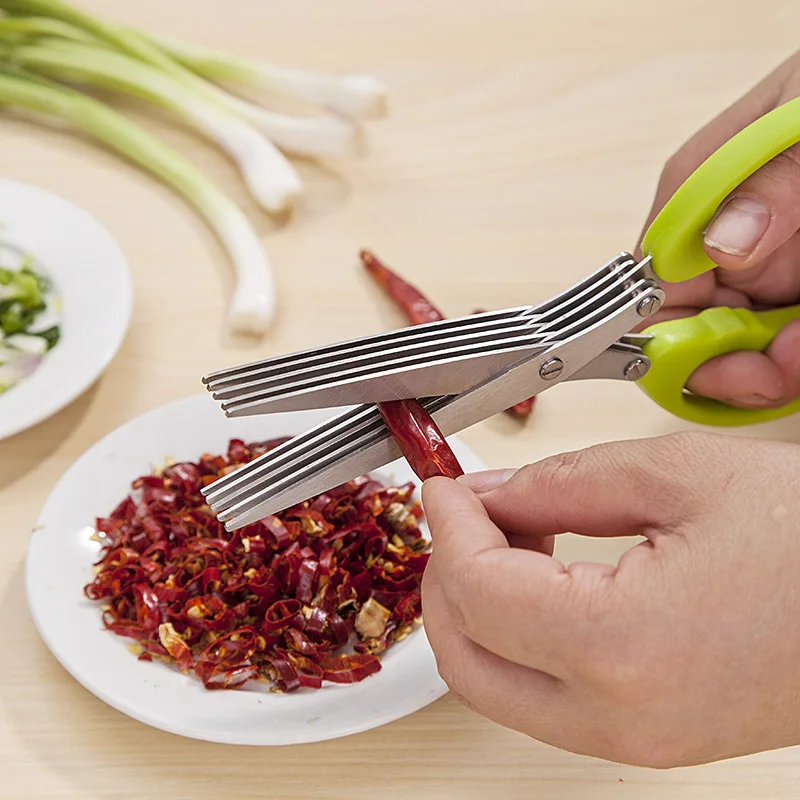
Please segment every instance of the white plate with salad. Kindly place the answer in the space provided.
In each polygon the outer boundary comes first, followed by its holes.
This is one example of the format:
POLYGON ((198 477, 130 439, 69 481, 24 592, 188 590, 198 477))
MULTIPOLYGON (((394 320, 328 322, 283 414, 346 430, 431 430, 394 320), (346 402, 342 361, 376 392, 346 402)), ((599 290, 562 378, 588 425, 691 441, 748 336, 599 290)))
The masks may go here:
POLYGON ((112 237, 92 216, 65 200, 34 186, 2 179, 0 183, 0 439, 10 437, 46 419, 72 402, 97 380, 119 349, 128 327, 132 310, 132 283, 124 256, 112 237))

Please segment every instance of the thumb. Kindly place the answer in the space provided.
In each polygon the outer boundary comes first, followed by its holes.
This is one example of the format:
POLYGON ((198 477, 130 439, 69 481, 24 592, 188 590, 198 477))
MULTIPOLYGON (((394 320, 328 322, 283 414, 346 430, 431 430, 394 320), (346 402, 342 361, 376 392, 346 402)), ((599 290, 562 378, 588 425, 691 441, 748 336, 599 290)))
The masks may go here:
POLYGON ((800 228, 800 146, 795 145, 775 157, 740 185, 723 203, 704 233, 705 249, 710 258, 722 268, 732 270, 747 269, 763 261, 791 238, 800 228))
POLYGON ((568 532, 593 536, 652 535, 653 531, 676 524, 690 514, 703 492, 692 479, 691 454, 700 449, 694 445, 699 434, 678 434, 656 438, 610 443, 554 456, 524 467, 509 476, 507 471, 462 476, 458 481, 475 490, 494 525, 517 534, 541 537, 568 532), (679 465, 678 469, 670 469, 671 464, 679 465))

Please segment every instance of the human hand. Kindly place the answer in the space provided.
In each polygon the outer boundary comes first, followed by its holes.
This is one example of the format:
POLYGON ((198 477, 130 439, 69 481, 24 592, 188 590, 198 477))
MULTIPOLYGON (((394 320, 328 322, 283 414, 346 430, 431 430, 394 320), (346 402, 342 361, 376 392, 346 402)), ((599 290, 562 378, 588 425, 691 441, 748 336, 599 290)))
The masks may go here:
MULTIPOLYGON (((705 233, 705 251, 720 268, 686 282, 666 285, 666 304, 658 316, 648 320, 648 324, 677 316, 688 316, 712 306, 751 307, 778 307, 800 303, 800 147, 796 144, 761 168, 728 197, 705 233)), ((800 395, 800 320, 786 326, 763 353, 743 350, 716 358, 696 371, 687 385, 694 392, 738 407, 765 408, 781 406, 800 395)), ((665 165, 645 230, 675 191, 706 158, 746 126, 774 108, 800 95, 800 53, 796 54, 695 135, 665 165)))
POLYGON ((454 481, 435 477, 424 484, 423 500, 434 549, 423 580, 423 621, 443 679, 463 704, 490 719, 562 749, 624 763, 662 768, 702 763, 800 743, 800 490, 800 449, 795 445, 693 433, 603 445, 551 458, 521 469, 509 479, 503 472, 480 473, 454 481), (579 562, 566 567, 552 557, 548 538, 567 530, 592 537, 643 535, 647 540, 628 549, 617 566, 579 562))

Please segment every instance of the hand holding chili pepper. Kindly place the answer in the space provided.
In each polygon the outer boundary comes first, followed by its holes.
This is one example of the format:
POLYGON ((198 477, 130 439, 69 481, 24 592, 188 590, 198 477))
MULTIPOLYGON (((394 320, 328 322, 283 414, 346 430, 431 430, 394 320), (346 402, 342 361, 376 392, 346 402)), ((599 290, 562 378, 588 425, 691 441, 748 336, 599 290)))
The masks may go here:
POLYGON ((800 451, 796 445, 696 433, 609 444, 551 458, 513 472, 480 473, 453 481, 435 477, 424 485, 423 500, 433 539, 433 553, 423 580, 423 613, 427 634, 445 682, 467 706, 497 722, 564 749, 631 764, 662 767, 702 763, 800 743, 800 549, 796 522, 800 516, 800 451), (568 530, 590 537, 646 536, 623 555, 618 564, 577 563, 566 566, 551 556, 550 538, 568 530), (500 529, 514 532, 511 543, 500 529))

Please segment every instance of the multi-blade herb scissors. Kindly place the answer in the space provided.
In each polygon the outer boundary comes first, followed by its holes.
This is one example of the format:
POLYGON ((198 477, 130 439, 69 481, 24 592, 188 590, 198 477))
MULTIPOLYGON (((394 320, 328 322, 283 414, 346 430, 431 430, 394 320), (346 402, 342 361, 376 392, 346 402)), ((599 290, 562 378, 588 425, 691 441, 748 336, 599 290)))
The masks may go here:
POLYGON ((660 283, 683 281, 715 268, 703 245, 703 234, 723 201, 758 168, 800 140, 800 99, 796 99, 761 117, 712 154, 675 193, 645 233, 639 262, 627 252, 615 257, 582 282, 541 305, 517 307, 418 325, 214 372, 203 379, 228 416, 245 416, 293 410, 357 405, 294 438, 205 488, 210 506, 231 531, 396 460, 401 456, 375 403, 419 397, 445 436, 454 434, 560 382, 569 380, 610 379, 634 381, 660 406, 684 420, 707 425, 730 426, 762 422, 800 410, 800 399, 778 409, 742 409, 692 394, 685 387, 690 376, 702 363, 728 352, 765 349, 786 323, 800 317, 800 306, 768 310, 710 308, 692 317, 656 323, 640 333, 630 333, 659 309, 665 297, 660 283))

